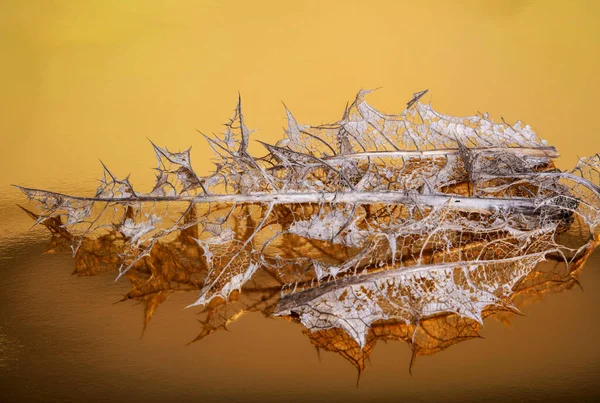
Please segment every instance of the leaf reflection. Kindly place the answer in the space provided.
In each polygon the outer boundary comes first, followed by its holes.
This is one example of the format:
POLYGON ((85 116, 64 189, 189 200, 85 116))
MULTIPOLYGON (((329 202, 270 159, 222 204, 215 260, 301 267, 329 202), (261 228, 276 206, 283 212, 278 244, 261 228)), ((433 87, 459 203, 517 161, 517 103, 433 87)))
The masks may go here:
MULTIPOLYGON (((371 323, 364 338, 364 345, 341 327, 320 329, 316 327, 305 328, 303 332, 317 349, 337 353, 346 359, 361 373, 377 343, 398 340, 405 342, 412 348, 411 370, 417 357, 431 355, 463 341, 479 338, 483 325, 478 319, 447 312, 421 318, 417 323, 409 323, 396 317, 371 323)), ((133 299, 144 303, 144 329, 158 307, 174 292, 196 292, 203 287, 207 267, 200 258, 203 249, 192 239, 197 235, 194 228, 188 228, 168 243, 157 243, 148 255, 135 264, 126 276, 132 287, 121 301, 133 299)), ((307 300, 302 291, 286 295, 283 282, 266 267, 261 267, 240 291, 233 292, 228 299, 219 298, 213 299, 198 311, 200 332, 190 343, 196 342, 220 330, 226 330, 228 325, 248 312, 260 312, 266 317, 277 317, 298 323, 302 323, 297 313, 282 314, 282 310, 301 304, 307 300)), ((487 305, 481 312, 482 319, 493 317, 505 323, 510 322, 512 316, 519 313, 518 307, 540 299, 545 295, 564 291, 579 285, 578 278, 585 263, 598 243, 597 237, 587 243, 568 265, 557 255, 548 255, 548 261, 539 264, 527 275, 519 278, 511 290, 508 303, 504 305, 487 305)), ((85 238, 75 256, 75 267, 73 274, 80 276, 90 276, 118 270, 120 262, 119 257, 125 247, 125 239, 121 233, 113 231, 98 238, 85 238)), ((72 239, 58 218, 42 222, 53 234, 46 253, 54 253, 68 250, 72 239)), ((302 246, 302 254, 326 255, 327 250, 317 245, 311 249, 292 240, 284 249, 290 250, 302 246)), ((340 295, 347 286, 347 281, 327 283, 329 295, 340 295)), ((577 231, 571 229, 562 242, 577 242, 577 231)), ((518 272, 518 264, 504 266, 504 272, 518 272)), ((332 249, 327 257, 333 258, 341 251, 332 249)), ((320 285, 305 288, 309 293, 318 290, 320 285)), ((34 219, 38 218, 34 212, 21 207, 34 219)), ((391 304, 387 307, 393 312, 394 308, 391 304)))

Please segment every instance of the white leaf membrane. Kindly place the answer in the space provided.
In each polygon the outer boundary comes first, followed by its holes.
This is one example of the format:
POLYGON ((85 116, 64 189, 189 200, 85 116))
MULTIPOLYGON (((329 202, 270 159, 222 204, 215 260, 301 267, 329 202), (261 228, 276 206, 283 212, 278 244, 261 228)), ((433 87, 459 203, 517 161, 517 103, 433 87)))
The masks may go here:
POLYGON ((389 115, 377 111, 364 100, 368 91, 360 91, 338 122, 316 126, 301 125, 286 108, 288 127, 277 145, 264 144, 268 154, 258 158, 247 152, 253 131, 246 126, 240 100, 223 134, 206 138, 215 156, 215 172, 200 177, 192 168, 190 150, 176 153, 152 144, 158 161, 155 187, 147 194, 133 189, 128 177, 120 180, 106 168, 94 197, 71 196, 44 190, 19 188, 39 206, 38 224, 57 217, 73 237, 75 252, 82 238, 117 229, 127 239, 119 277, 150 252, 156 243, 189 229, 198 228, 197 245, 206 268, 205 281, 195 305, 203 305, 218 297, 227 300, 233 291, 243 291, 243 287, 261 267, 283 284, 278 314, 296 316, 310 330, 340 327, 364 347, 366 333, 373 322, 393 318, 416 324, 421 318, 449 312, 480 321, 482 312, 491 305, 509 306, 512 287, 550 253, 574 259, 584 246, 572 247, 557 242, 558 236, 577 219, 584 223, 590 243, 600 222, 600 156, 583 158, 572 172, 557 171, 551 160, 559 154, 524 123, 492 122, 487 114, 459 117, 445 116, 419 101, 426 91, 415 94, 401 114, 389 115))

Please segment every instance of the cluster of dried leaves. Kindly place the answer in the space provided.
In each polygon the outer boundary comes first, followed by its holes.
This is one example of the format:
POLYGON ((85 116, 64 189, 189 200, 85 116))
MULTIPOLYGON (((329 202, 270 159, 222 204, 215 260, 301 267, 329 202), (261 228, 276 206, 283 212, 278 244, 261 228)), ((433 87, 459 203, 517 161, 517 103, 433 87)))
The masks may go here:
POLYGON ((583 264, 598 242, 597 229, 600 218, 600 156, 582 159, 572 172, 559 171, 552 162, 559 154, 522 123, 493 123, 486 114, 460 118, 445 116, 418 101, 426 92, 417 93, 400 115, 384 115, 367 104, 362 90, 337 123, 317 126, 300 125, 289 112, 285 137, 274 145, 264 144, 268 154, 257 158, 247 152, 250 130, 245 126, 240 101, 224 134, 206 138, 216 157, 214 174, 199 177, 191 166, 189 151, 174 153, 153 144, 158 163, 156 184, 148 194, 135 190, 127 178, 120 180, 107 169, 94 197, 82 197, 20 187, 36 204, 37 212, 25 210, 53 233, 52 249, 67 241, 75 254, 77 275, 91 275, 110 270, 128 278, 133 288, 124 298, 144 301, 146 324, 157 307, 174 291, 200 291, 196 304, 203 306, 200 339, 236 319, 242 312, 257 311, 303 323, 314 346, 342 354, 360 370, 378 340, 400 339, 411 344, 414 357, 435 352, 478 335, 484 318, 499 311, 516 312, 515 298, 573 287, 583 264), (544 260, 563 262, 562 269, 542 272, 535 269, 544 260))

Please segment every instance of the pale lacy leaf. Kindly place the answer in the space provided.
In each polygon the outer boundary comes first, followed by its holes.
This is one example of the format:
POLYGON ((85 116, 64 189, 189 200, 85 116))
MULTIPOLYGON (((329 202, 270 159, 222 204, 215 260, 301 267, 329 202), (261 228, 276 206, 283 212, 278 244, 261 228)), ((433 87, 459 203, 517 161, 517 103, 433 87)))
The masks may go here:
POLYGON ((445 313, 454 313, 481 322, 484 309, 494 305, 509 306, 513 286, 521 279, 528 275, 538 262, 543 260, 543 253, 506 261, 478 262, 465 266, 454 264, 423 266, 405 270, 392 270, 346 278, 321 289, 316 288, 289 296, 279 302, 275 315, 297 315, 302 323, 311 331, 333 328, 341 328, 354 338, 361 348, 365 346, 367 333, 373 322, 392 319, 401 320, 408 324, 414 324, 425 318, 445 313))
POLYGON ((203 179, 198 176, 194 171, 191 165, 190 154, 190 149, 176 153, 169 152, 166 148, 161 148, 152 143, 158 163, 156 184, 150 193, 151 196, 168 196, 185 194, 197 189, 203 189, 203 179))
MULTIPOLYGON (((202 177, 193 170, 189 149, 176 153, 152 144, 158 161, 156 182, 149 194, 134 190, 128 178, 119 179, 104 166, 104 176, 93 198, 26 188, 20 189, 37 204, 36 222, 60 227, 54 230, 72 241, 73 252, 93 236, 119 238, 119 278, 144 263, 163 242, 174 242, 201 263, 202 276, 191 282, 201 290, 195 305, 216 304, 215 299, 229 300, 261 270, 275 279, 282 288, 281 314, 299 316, 309 329, 342 328, 364 347, 366 331, 375 321, 393 318, 414 324, 426 317, 451 312, 480 321, 485 308, 498 305, 509 306, 512 287, 538 263, 549 256, 569 262, 587 252, 600 223, 600 157, 583 158, 574 170, 563 173, 552 164, 558 153, 523 123, 493 122, 486 113, 465 117, 445 116, 420 101, 427 91, 417 92, 398 116, 377 111, 364 100, 369 91, 360 91, 353 103, 346 107, 340 121, 317 126, 301 125, 286 108, 288 127, 282 139, 274 145, 263 143, 268 154, 257 158, 247 151, 252 132, 245 123, 240 100, 223 133, 206 139, 215 156, 215 173, 202 177), (561 240, 580 221, 584 241, 571 244, 561 240)), ((146 302, 151 312, 166 296, 166 289, 156 288, 146 302)), ((152 267, 150 278, 160 278, 160 268, 152 267)), ((147 278, 137 280, 141 288, 147 278)))

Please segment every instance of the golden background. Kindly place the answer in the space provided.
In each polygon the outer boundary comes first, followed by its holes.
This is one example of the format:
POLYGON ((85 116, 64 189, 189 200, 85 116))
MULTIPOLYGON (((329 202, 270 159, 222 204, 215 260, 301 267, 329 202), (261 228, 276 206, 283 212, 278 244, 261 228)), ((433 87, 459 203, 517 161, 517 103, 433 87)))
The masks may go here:
MULTIPOLYGON (((275 143, 286 124, 283 100, 301 124, 335 122, 359 89, 384 87, 367 98, 374 107, 389 113, 400 113, 415 91, 430 89, 424 100, 442 113, 459 116, 488 111, 494 119, 523 120, 560 152, 559 168, 570 169, 579 157, 600 152, 600 119, 598 115, 600 40, 600 1, 373 1, 34 1, 0 1, 1 101, 0 219, 3 224, 0 249, 9 248, 24 277, 3 290, 4 298, 15 305, 26 298, 31 309, 20 320, 32 326, 36 341, 51 330, 64 335, 53 345, 68 350, 81 346, 75 356, 47 354, 62 368, 75 362, 88 388, 112 382, 122 388, 146 388, 148 401, 166 391, 195 391, 231 396, 238 392, 252 400, 260 392, 275 400, 291 388, 298 393, 320 389, 322 398, 386 398, 390 395, 445 396, 447 390, 460 390, 466 397, 487 385, 501 391, 517 382, 522 391, 535 385, 588 387, 598 384, 598 325, 591 325, 600 304, 593 287, 600 285, 597 257, 590 260, 581 282, 592 289, 586 294, 570 291, 527 309, 528 318, 516 318, 514 330, 486 323, 488 340, 463 343, 418 364, 419 377, 408 377, 409 348, 401 343, 379 346, 358 390, 354 390, 355 370, 340 358, 325 357, 320 367, 313 349, 297 325, 252 316, 239 321, 229 331, 187 348, 181 348, 197 331, 193 313, 181 311, 182 298, 159 310, 142 342, 138 339, 142 321, 141 306, 110 304, 122 296, 125 285, 109 286, 113 279, 68 277, 73 264, 69 256, 39 257, 42 247, 19 253, 17 240, 24 239, 32 222, 14 206, 25 198, 10 183, 74 193, 92 194, 102 173, 99 158, 120 177, 130 173, 133 186, 149 191, 156 159, 147 138, 176 152, 192 145, 192 163, 200 175, 211 171, 211 153, 196 129, 209 134, 223 129, 241 92, 247 126, 258 129, 253 138, 275 143)), ((35 380, 52 378, 56 368, 33 353, 31 363, 40 363, 30 390, 37 391, 35 380)), ((250 150, 262 155, 262 147, 255 143, 250 150)), ((67 391, 71 381, 56 379, 67 391)))
MULTIPOLYGON (((600 1, 367 1, 99 1, 12 1, 0 3, 1 81, 2 184, 16 183, 28 186, 54 188, 100 177, 99 157, 120 176, 132 172, 132 183, 145 185, 152 178, 155 159, 146 137, 175 151, 193 145, 192 160, 199 174, 212 169, 208 147, 194 129, 207 133, 220 130, 232 113, 240 91, 248 127, 259 129, 254 138, 273 142, 280 138, 285 121, 283 100, 303 125, 337 121, 358 90, 384 87, 367 98, 375 107, 390 113, 400 113, 414 91, 430 89, 426 100, 443 113, 459 116, 488 111, 496 119, 523 120, 563 154, 559 163, 564 170, 573 166, 577 157, 600 152, 600 121, 597 117, 597 100, 600 89, 598 66, 600 50, 600 1)), ((261 155, 265 149, 255 143, 253 150, 261 155)))

